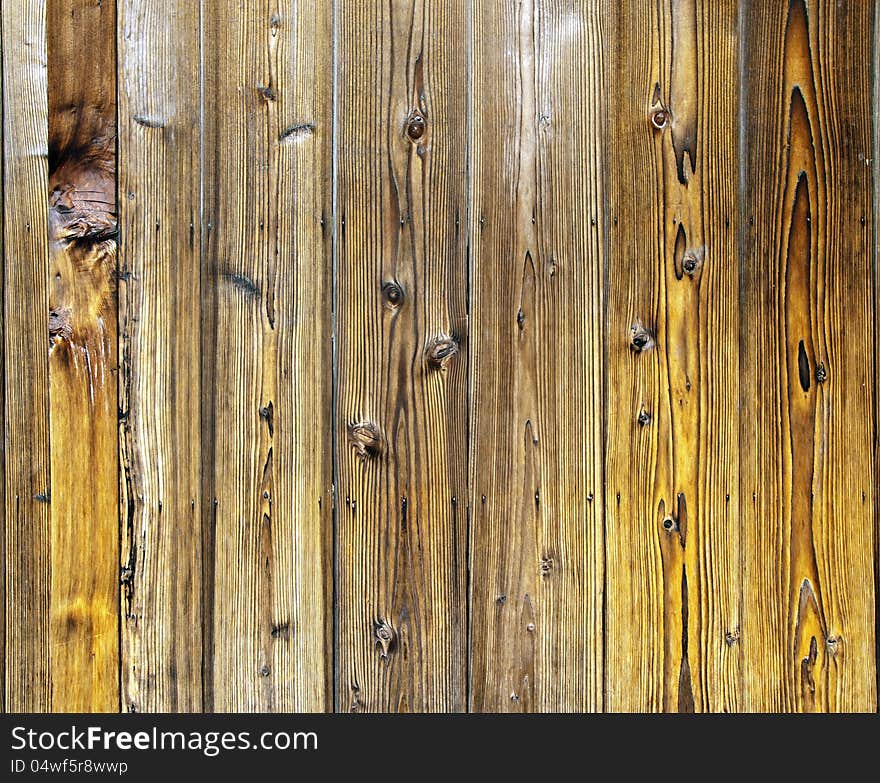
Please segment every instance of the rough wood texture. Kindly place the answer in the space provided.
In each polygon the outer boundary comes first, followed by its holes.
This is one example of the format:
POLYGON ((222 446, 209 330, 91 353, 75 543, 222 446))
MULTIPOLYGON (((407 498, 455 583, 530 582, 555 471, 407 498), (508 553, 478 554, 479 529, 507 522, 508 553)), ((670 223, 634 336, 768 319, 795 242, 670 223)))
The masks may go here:
POLYGON ((472 436, 471 539, 472 710, 481 711, 577 711, 602 709, 603 480, 602 475, 602 302, 603 249, 602 122, 604 107, 601 18, 577 2, 530 1, 475 5, 474 38, 472 269, 472 436))
POLYGON ((217 711, 321 711, 329 706, 331 674, 329 541, 332 531, 332 457, 329 420, 331 383, 331 273, 330 250, 332 103, 332 17, 325 4, 316 1, 228 6, 222 13, 203 3, 204 127, 203 300, 210 309, 203 321, 203 512, 206 518, 205 707, 217 711))
POLYGON ((858 359, 874 355, 872 275, 871 106, 873 10, 869 3, 792 0, 791 4, 762 3, 743 16, 745 48, 746 177, 742 321, 749 326, 741 344, 742 416, 743 605, 744 707, 751 710, 844 711, 876 709, 876 694, 872 562, 874 495, 871 431, 873 400, 871 362, 858 359))
POLYGON ((49 181, 49 355, 51 468, 50 657, 53 711, 118 711, 118 571, 116 329, 115 98, 115 8, 113 2, 50 0, 47 5, 49 181))
POLYGON ((737 388, 738 71, 737 11, 735 2, 699 3, 679 0, 661 5, 645 2, 607 5, 611 88, 616 98, 608 121, 608 249, 606 498, 607 522, 606 708, 611 711, 723 711, 737 708, 739 647, 738 471, 737 388))
POLYGON ((120 464, 122 656, 122 709, 130 711, 197 712, 202 709, 202 662, 200 428, 200 107, 199 6, 186 0, 120 0, 118 10, 119 87, 120 363, 120 464))
POLYGON ((337 11, 337 298, 338 384, 336 413, 337 491, 338 709, 345 711, 457 711, 465 709, 466 637, 465 555, 466 534, 466 218, 466 4, 458 0, 374 3, 340 0, 337 11))
POLYGON ((878 228, 880 208, 880 2, 865 0, 381 0, 3 0, 0 18, 3 431, 0 472, 3 500, 0 709, 26 710, 247 711, 832 711, 877 709, 880 574, 878 228))
POLYGON ((6 709, 11 712, 45 712, 51 708, 52 684, 49 671, 51 530, 50 523, 49 383, 47 354, 49 334, 47 169, 47 109, 45 4, 36 0, 4 0, 0 9, 3 43, 3 84, 4 282, 3 301, 5 378, 5 443, 6 709))

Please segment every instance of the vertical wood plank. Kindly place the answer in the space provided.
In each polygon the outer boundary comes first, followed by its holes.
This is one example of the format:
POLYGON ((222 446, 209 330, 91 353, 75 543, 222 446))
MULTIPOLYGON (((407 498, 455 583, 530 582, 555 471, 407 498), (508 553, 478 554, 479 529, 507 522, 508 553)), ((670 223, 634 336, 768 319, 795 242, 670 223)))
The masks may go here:
POLYGON ((127 711, 200 712, 202 708, 202 596, 200 385, 200 25, 198 5, 184 0, 120 0, 118 14, 119 84, 120 366, 120 452, 122 628, 122 708, 127 711))
POLYGON ((336 418, 338 469, 337 515, 338 709, 345 711, 457 711, 465 709, 466 635, 465 575, 466 517, 466 207, 466 5, 458 0, 374 3, 340 0, 337 4, 337 344, 338 384, 336 418))
MULTIPOLYGON (((7 607, 6 571, 0 583, 0 713, 6 714, 6 677, 7 671, 6 628, 7 607)), ((5 208, 4 201, 4 149, 0 140, 0 308, 5 312, 3 303, 4 279, 5 274, 4 221, 5 208)), ((5 423, 0 450, 0 486, 3 492, 3 505, 2 528, 0 532, 0 557, 6 565, 6 516, 5 493, 6 484, 5 477, 5 423)), ((4 334, 5 318, 0 318, 0 350, 4 356, 0 365, 0 405, 5 418, 5 339, 4 334)), ((4 43, 2 17, 0 12, 0 139, 2 139, 4 109, 3 90, 3 49, 4 43)))
POLYGON ((739 589, 737 376, 738 292, 738 18, 736 2, 673 1, 665 4, 642 2, 606 4, 610 85, 614 97, 605 134, 608 181, 608 246, 606 498, 607 522, 606 708, 612 711, 728 711, 739 705, 739 589))
POLYGON ((49 351, 51 478, 51 593, 50 658, 53 710, 65 712, 118 711, 118 599, 117 356, 115 156, 115 2, 48 0, 47 7, 49 173, 49 351))
POLYGON ((474 6, 473 98, 472 331, 474 335, 471 423, 472 709, 476 711, 593 711, 602 709, 603 641, 602 315, 603 233, 602 119, 605 111, 602 22, 596 12, 570 0, 530 0, 474 6))
POLYGON ((219 11, 213 3, 202 3, 204 92, 203 298, 211 304, 203 323, 203 418, 206 537, 206 709, 218 711, 321 711, 330 704, 329 546, 332 524, 330 224, 331 201, 332 17, 330 5, 313 0, 276 2, 242 2, 219 11))
POLYGON ((34 0, 4 0, 2 6, 3 68, 4 281, 5 433, 6 643, 6 709, 11 712, 48 712, 51 707, 51 684, 49 668, 51 538, 49 500, 50 491, 48 342, 47 97, 45 3, 34 0))
POLYGON ((873 11, 871 4, 794 0, 790 3, 760 2, 744 14, 745 66, 745 164, 746 168, 742 369, 743 648, 745 709, 765 711, 855 711, 876 709, 872 546, 873 542, 874 473, 869 422, 874 415, 871 364, 858 358, 874 355, 872 283, 871 90, 873 11))

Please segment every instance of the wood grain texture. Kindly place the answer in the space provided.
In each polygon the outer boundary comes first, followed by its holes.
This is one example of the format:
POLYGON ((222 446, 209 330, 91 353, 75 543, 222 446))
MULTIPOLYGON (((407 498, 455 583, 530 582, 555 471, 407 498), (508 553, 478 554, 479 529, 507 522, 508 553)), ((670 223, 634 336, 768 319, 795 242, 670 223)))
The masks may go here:
POLYGON ((200 376, 200 42, 198 5, 184 0, 118 1, 119 114, 120 336, 120 482, 122 650, 122 709, 129 711, 198 712, 202 709, 202 595, 200 376))
POLYGON ((330 218, 331 202, 332 15, 327 3, 289 2, 242 2, 219 13, 211 3, 202 3, 204 89, 203 298, 209 311, 203 319, 203 464, 206 576, 205 707, 217 711, 322 711, 329 706, 331 674, 330 609, 330 539, 332 531, 331 368, 330 218))
POLYGON ((113 2, 50 0, 47 6, 49 181, 49 355, 51 468, 50 655, 53 710, 65 712, 118 711, 118 561, 116 357, 115 58, 115 6, 113 2))
POLYGON ((337 4, 337 373, 337 493, 338 709, 345 711, 459 711, 465 709, 466 639, 465 555, 466 537, 466 208, 466 4, 458 0, 373 3, 342 0, 337 4))
MULTIPOLYGON (((0 582, 0 714, 6 714, 6 685, 7 673, 6 636, 7 596, 5 570, 4 577, 0 582)), ((5 211, 3 194, 4 188, 4 180, 3 173, 5 156, 2 142, 0 142, 0 260, 0 307, 5 311, 3 300, 5 265, 4 235, 5 211)), ((6 519, 5 496, 5 425, 0 447, 0 485, 3 489, 4 506, 0 534, 0 557, 6 569, 6 519)), ((0 317, 0 346, 3 352, 4 361, 0 362, 0 403, 5 417, 5 339, 4 334, 5 318, 0 317)), ((3 126, 4 103, 3 98, 3 71, 2 64, 4 40, 2 29, 2 13, 0 13, 0 130, 3 126)))
POLYGON ((48 712, 51 707, 52 684, 49 670, 51 536, 49 499, 50 489, 48 339, 48 234, 47 93, 45 3, 28 0, 4 0, 0 9, 3 43, 4 294, 5 426, 6 648, 6 709, 11 712, 48 712))
POLYGON ((472 289, 471 540, 472 710, 479 711, 582 711, 602 708, 603 642, 602 312, 603 236, 602 120, 605 109, 601 19, 591 10, 568 0, 476 4, 473 31, 473 133, 472 289))
POLYGON ((767 711, 855 711, 876 709, 873 570, 872 559, 874 493, 871 430, 873 399, 871 364, 858 358, 874 355, 872 282, 871 103, 873 12, 869 4, 795 0, 790 3, 759 3, 743 17, 745 109, 746 216, 742 307, 744 327, 741 356, 742 415, 743 606, 744 708, 767 711))
POLYGON ((607 374, 606 500, 607 520, 606 710, 612 711, 735 711, 739 702, 739 589, 737 376, 738 292, 738 18, 736 2, 699 3, 690 0, 606 4, 610 86, 615 97, 605 132, 608 183, 607 374))

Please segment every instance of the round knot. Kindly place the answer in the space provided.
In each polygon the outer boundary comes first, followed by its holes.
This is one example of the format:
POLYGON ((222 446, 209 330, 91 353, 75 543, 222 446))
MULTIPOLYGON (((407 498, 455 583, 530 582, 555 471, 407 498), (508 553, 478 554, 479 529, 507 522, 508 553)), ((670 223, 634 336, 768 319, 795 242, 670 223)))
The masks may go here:
POLYGON ((649 349, 653 346, 653 340, 649 331, 639 324, 636 324, 631 327, 631 347, 635 352, 639 353, 649 349))
POLYGON ((669 113, 662 107, 653 111, 650 116, 651 122, 655 129, 662 130, 669 124, 669 113))
POLYGON ((374 632, 376 640, 376 645, 380 651, 380 658, 387 661, 389 654, 393 652, 396 645, 396 634, 390 623, 385 618, 374 622, 374 632))
POLYGON ((386 306, 391 309, 395 309, 401 305, 404 299, 404 292, 402 286, 395 280, 385 282, 382 286, 382 293, 386 306))
POLYGON ((406 131, 409 138, 414 141, 418 140, 423 136, 426 129, 426 119, 418 112, 414 112, 410 117, 407 124, 406 131))

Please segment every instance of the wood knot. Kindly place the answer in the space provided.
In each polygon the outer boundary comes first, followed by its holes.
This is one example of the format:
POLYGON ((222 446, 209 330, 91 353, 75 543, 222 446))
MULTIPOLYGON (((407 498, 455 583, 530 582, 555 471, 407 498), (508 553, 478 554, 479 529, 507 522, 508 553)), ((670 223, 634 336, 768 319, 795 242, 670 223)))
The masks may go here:
POLYGON ((423 115, 416 111, 411 114, 406 125, 406 132, 408 137, 413 141, 418 141, 424 135, 426 128, 426 121, 423 115))
POLYGON ((402 287, 399 282, 395 280, 385 282, 382 286, 382 294, 386 307, 392 310, 396 309, 404 302, 404 292, 402 287))
POLYGON ((819 363, 816 369, 815 375, 817 383, 824 383, 827 379, 827 371, 824 363, 819 363))
POLYGON ((542 578, 549 578, 554 566, 554 562, 552 557, 548 555, 543 557, 540 562, 540 574, 542 578))
POLYGON ((689 275, 693 275, 697 268, 698 260, 694 254, 690 252, 685 254, 682 263, 684 272, 689 275))
POLYGON ((645 426, 649 424, 651 420, 651 414, 643 409, 642 409, 638 416, 638 422, 641 426, 645 426))
POLYGON ((360 459, 374 458, 382 454, 384 441, 382 433, 378 425, 370 421, 363 421, 348 425, 348 439, 360 459))
POLYGON ((648 350, 653 347, 654 341, 650 333, 645 327, 637 323, 632 325, 631 330, 631 348, 634 352, 639 353, 648 350))
POLYGON ((740 634, 739 628, 736 628, 731 631, 727 631, 725 634, 725 642, 728 647, 730 647, 739 642, 740 634))
POLYGON ((66 308, 62 310, 50 310, 48 318, 49 346, 51 347, 55 344, 63 340, 70 340, 72 333, 71 313, 70 309, 66 308))
POLYGON ((444 370, 449 359, 457 354, 459 350, 458 342, 452 337, 444 334, 440 334, 429 341, 425 353, 428 366, 432 369, 437 370, 444 370))
POLYGON ((650 120, 654 128, 658 130, 663 130, 669 123, 670 119, 669 112, 661 106, 650 113, 650 120))
POLYGON ((379 650, 379 658, 387 662, 391 653, 393 653, 396 647, 397 637, 396 633, 389 621, 383 619, 374 621, 374 633, 376 642, 376 646, 379 650))
POLYGON ((673 532, 676 528, 675 520, 671 517, 667 517, 663 519, 662 525, 664 529, 669 532, 673 532))

